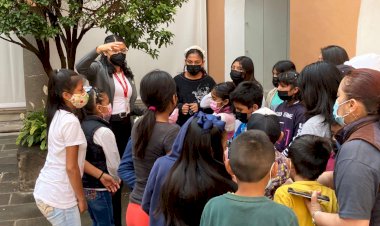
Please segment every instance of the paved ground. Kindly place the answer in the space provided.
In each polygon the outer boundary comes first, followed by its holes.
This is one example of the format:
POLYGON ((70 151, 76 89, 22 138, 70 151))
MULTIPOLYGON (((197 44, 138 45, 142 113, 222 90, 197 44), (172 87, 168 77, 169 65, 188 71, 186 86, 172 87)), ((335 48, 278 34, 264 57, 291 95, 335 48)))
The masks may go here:
MULTIPOLYGON (((50 225, 40 212, 36 206, 31 192, 20 192, 19 187, 18 176, 17 153, 17 145, 15 145, 15 140, 17 136, 17 133, 0 133, 0 226, 44 226, 50 225)), ((81 215, 83 226, 88 226, 92 225, 91 221, 87 212, 81 215)), ((127 191, 124 191, 122 195, 124 211, 123 212, 123 217, 124 215, 128 196, 127 191)))

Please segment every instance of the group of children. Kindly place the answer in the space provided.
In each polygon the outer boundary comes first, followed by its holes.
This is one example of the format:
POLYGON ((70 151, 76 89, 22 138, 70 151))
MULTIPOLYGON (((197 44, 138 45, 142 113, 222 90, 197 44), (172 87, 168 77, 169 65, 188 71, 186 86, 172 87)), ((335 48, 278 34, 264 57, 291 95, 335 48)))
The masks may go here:
POLYGON ((111 194, 119 189, 120 178, 132 189, 126 215, 127 226, 147 225, 313 225, 313 216, 309 212, 304 200, 310 191, 318 190, 324 198, 321 202, 325 212, 337 213, 337 200, 333 190, 317 182, 317 178, 328 169, 328 162, 334 162, 331 127, 338 126, 333 119, 333 107, 339 83, 343 76, 335 66, 325 62, 314 63, 307 66, 298 74, 292 61, 281 61, 275 64, 272 71, 274 89, 264 98, 263 86, 253 77, 253 61, 247 57, 239 57, 232 63, 230 76, 233 81, 216 84, 203 68, 204 52, 198 47, 192 47, 185 52, 185 71, 173 78, 168 73, 158 70, 153 71, 144 76, 140 85, 140 96, 147 109, 142 117, 135 122, 126 150, 120 159, 115 137, 109 127, 112 106, 106 93, 94 87, 84 88, 81 75, 69 70, 55 71, 49 82, 48 112, 49 150, 46 162, 37 181, 34 196, 41 211, 54 226, 65 220, 56 217, 62 210, 73 209, 69 225, 80 225, 79 212, 88 209, 94 225, 113 225, 111 194), (81 123, 73 114, 84 106, 85 116, 81 123), (314 90, 322 93, 315 98, 314 90))

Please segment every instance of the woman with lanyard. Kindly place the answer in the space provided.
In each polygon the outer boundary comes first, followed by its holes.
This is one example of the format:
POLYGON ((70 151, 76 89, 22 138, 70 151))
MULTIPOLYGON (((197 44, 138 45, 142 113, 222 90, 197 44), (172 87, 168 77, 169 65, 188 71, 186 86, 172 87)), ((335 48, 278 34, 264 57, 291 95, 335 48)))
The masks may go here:
MULTIPOLYGON (((106 92, 112 105, 112 114, 110 120, 111 129, 115 135, 117 145, 120 156, 122 156, 131 133, 132 124, 131 115, 142 115, 142 110, 135 108, 135 102, 137 94, 132 72, 127 66, 126 60, 125 60, 128 49, 124 40, 124 39, 116 35, 110 35, 105 38, 104 44, 100 45, 94 49, 85 56, 76 64, 76 68, 79 73, 84 75, 89 81, 91 86, 97 87, 106 92), (100 60, 95 60, 99 55, 101 55, 100 60)), ((113 197, 113 201, 115 225, 121 225, 121 195, 120 190, 113 197)))

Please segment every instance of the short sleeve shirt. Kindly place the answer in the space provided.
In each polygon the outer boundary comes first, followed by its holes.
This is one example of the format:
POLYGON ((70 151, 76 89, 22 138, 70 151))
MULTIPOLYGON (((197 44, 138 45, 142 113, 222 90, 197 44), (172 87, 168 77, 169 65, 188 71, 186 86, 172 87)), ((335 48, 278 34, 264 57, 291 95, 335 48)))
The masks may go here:
POLYGON ((87 143, 86 139, 78 119, 74 114, 64 110, 58 110, 55 114, 50 125, 48 136, 48 152, 45 164, 40 173, 35 186, 34 197, 53 207, 64 209, 70 208, 77 205, 77 199, 66 172, 66 147, 74 146, 78 145, 78 163, 81 175, 83 175, 87 143))
POLYGON ((339 215, 341 218, 356 219, 365 219, 370 220, 370 225, 380 225, 380 197, 379 193, 380 175, 380 152, 373 145, 361 140, 353 140, 343 144, 337 155, 334 176, 334 183, 339 206, 339 215))

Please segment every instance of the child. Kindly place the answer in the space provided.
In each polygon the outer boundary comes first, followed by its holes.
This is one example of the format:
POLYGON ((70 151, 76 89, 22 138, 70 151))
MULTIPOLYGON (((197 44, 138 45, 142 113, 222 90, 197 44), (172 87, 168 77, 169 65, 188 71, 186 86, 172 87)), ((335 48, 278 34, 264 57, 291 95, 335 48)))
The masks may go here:
POLYGON ((276 143, 276 149, 281 152, 288 146, 293 139, 302 129, 302 124, 306 121, 304 116, 305 110, 304 106, 300 103, 299 98, 300 94, 297 82, 298 75, 297 72, 291 71, 287 71, 289 72, 282 73, 278 76, 279 78, 278 95, 284 102, 277 107, 275 111, 279 117, 282 128, 281 130, 285 134, 282 140, 276 143))
POLYGON ((296 217, 291 209, 276 203, 264 196, 264 190, 271 178, 276 172, 275 155, 273 150, 273 146, 268 137, 264 132, 256 130, 249 130, 239 136, 232 142, 230 160, 227 160, 227 170, 236 176, 238 187, 237 193, 228 193, 211 199, 206 205, 203 211, 200 226, 255 225, 276 226, 294 226, 298 225, 296 217))
POLYGON ((171 151, 174 140, 179 130, 179 125, 169 123, 169 114, 173 111, 177 104, 176 85, 171 75, 163 71, 155 70, 144 76, 140 84, 140 95, 143 102, 148 108, 143 117, 137 120, 132 129, 132 155, 135 177, 135 182, 133 190, 130 195, 129 202, 126 214, 126 221, 128 226, 140 225, 149 225, 149 217, 141 208, 141 204, 143 195, 150 171, 156 159, 167 154, 171 151))
POLYGON ((313 226, 312 218, 304 202, 304 198, 299 196, 292 195, 288 193, 288 188, 292 188, 297 191, 303 191, 310 192, 315 190, 320 191, 322 195, 329 197, 330 201, 321 201, 320 203, 324 210, 323 212, 336 213, 338 208, 337 201, 334 190, 324 186, 317 182, 316 180, 325 170, 330 155, 330 151, 332 148, 328 140, 324 138, 313 135, 303 135, 296 138, 289 147, 289 152, 288 154, 291 161, 290 174, 291 177, 295 182, 291 184, 282 186, 276 190, 274 201, 293 209, 298 219, 299 225, 306 226, 313 226))
POLYGON ((203 208, 207 201, 211 198, 229 191, 236 191, 236 185, 231 179, 223 164, 223 152, 226 145, 226 134, 224 130, 225 122, 221 121, 219 117, 198 112, 194 117, 189 119, 184 125, 174 143, 172 153, 168 156, 163 157, 157 160, 154 167, 151 172, 146 190, 144 196, 143 206, 144 210, 149 212, 150 219, 154 219, 151 225, 179 225, 198 226, 203 208))
POLYGON ((47 107, 48 150, 45 164, 38 177, 33 194, 39 209, 52 225, 81 225, 80 214, 87 209, 87 205, 82 185, 81 177, 84 171, 85 159, 87 142, 79 121, 73 112, 85 106, 88 100, 88 96, 83 87, 83 78, 75 72, 67 69, 55 70, 49 80, 47 107))
POLYGON ((211 92, 212 88, 215 86, 215 82, 212 77, 207 74, 204 68, 205 58, 205 51, 198 46, 192 46, 185 50, 185 68, 184 72, 174 77, 175 82, 177 87, 178 103, 178 111, 179 109, 177 124, 181 126, 195 113, 203 109, 200 109, 200 102, 204 96, 211 92))
MULTIPOLYGON (((281 140, 282 136, 280 125, 278 117, 275 112, 265 107, 254 112, 248 122, 247 126, 247 130, 251 130, 253 129, 262 131, 266 133, 273 145, 279 140, 281 140)), ((274 194, 278 187, 285 183, 289 178, 289 167, 287 163, 287 158, 274 148, 275 154, 275 161, 278 165, 278 169, 277 173, 270 182, 270 184, 265 190, 265 196, 271 199, 273 199, 274 194)))
POLYGON ((273 66, 272 71, 272 83, 274 87, 273 89, 268 92, 266 99, 266 107, 270 108, 271 110, 275 110, 277 106, 283 102, 279 97, 278 95, 277 88, 279 84, 279 80, 278 75, 284 72, 291 71, 296 71, 296 68, 293 62, 288 60, 282 60, 280 61, 279 61, 273 66))
POLYGON ((236 132, 235 130, 234 138, 238 136, 242 132, 246 131, 246 125, 251 114, 262 106, 263 93, 263 89, 260 83, 256 81, 247 81, 239 84, 236 88, 230 95, 230 101, 234 104, 236 119, 240 121, 235 123, 235 127, 237 127, 236 132))
POLYGON ((211 101, 210 106, 213 111, 214 111, 214 115, 220 116, 222 121, 226 122, 225 131, 226 129, 227 134, 227 138, 228 140, 232 138, 234 134, 235 128, 235 117, 232 112, 232 104, 229 98, 230 93, 235 89, 235 87, 234 83, 230 82, 226 82, 218 84, 213 88, 213 89, 211 93, 212 100, 211 101))
POLYGON ((89 92, 89 100, 85 108, 86 112, 86 116, 81 125, 87 140, 87 145, 86 160, 100 170, 99 176, 93 177, 86 173, 84 174, 82 179, 89 212, 94 225, 114 225, 112 198, 111 193, 102 185, 100 180, 108 174, 112 176, 118 182, 117 172, 116 172, 120 162, 120 159, 115 137, 112 131, 110 130, 108 121, 111 115, 112 111, 111 105, 108 97, 106 93, 101 91, 96 88, 92 88, 89 92))

